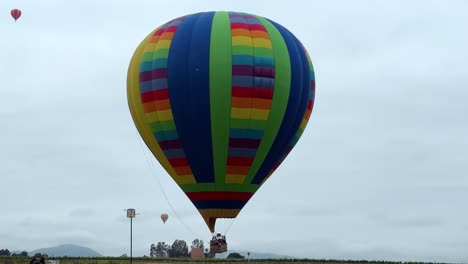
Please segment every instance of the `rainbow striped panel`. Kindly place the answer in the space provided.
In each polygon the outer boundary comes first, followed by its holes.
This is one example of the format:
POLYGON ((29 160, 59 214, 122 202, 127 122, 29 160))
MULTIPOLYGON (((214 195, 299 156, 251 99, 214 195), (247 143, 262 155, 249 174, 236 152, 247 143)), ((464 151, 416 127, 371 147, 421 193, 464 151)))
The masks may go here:
POLYGON ((182 17, 165 24, 155 31, 149 42, 151 43, 145 50, 140 67, 140 71, 139 78, 141 99, 146 119, 157 142, 163 151, 170 164, 174 169, 178 176, 193 176, 190 166, 185 154, 174 123, 171 106, 169 98, 168 79, 168 72, 167 65, 169 50, 173 37, 179 25, 185 18, 182 17))
POLYGON ((243 183, 251 167, 264 132, 270 111, 274 89, 274 64, 272 47, 267 31, 257 18, 251 15, 238 13, 229 13, 232 38, 232 92, 231 115, 226 177, 226 183, 243 183))

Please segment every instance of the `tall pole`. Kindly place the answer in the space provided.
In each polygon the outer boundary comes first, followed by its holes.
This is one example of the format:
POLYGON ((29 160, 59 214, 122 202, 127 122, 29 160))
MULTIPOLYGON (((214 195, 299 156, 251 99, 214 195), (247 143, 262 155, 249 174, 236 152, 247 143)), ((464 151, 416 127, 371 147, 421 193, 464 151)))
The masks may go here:
POLYGON ((130 264, 132 264, 132 259, 133 257, 132 250, 133 252, 132 247, 132 235, 133 218, 136 216, 135 209, 129 208, 124 210, 127 211, 127 217, 130 218, 130 264))
POLYGON ((133 217, 131 218, 130 219, 130 264, 132 264, 132 221, 133 217))

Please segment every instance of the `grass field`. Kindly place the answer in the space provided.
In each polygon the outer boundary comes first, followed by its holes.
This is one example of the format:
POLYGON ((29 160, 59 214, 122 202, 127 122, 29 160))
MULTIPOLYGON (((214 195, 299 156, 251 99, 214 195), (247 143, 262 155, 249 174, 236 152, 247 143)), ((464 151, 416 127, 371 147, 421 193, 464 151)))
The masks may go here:
MULTIPOLYGON (((347 260, 303 259, 243 259, 239 260, 233 259, 212 259, 208 258, 195 260, 188 258, 160 258, 138 257, 132 259, 132 263, 135 264, 172 263, 171 264, 192 262, 199 263, 211 263, 215 262, 224 263, 248 263, 252 264, 269 262, 270 263, 289 263, 293 262, 299 264, 299 263, 322 264, 345 264, 347 263, 356 264, 423 264, 429 262, 401 262, 379 261, 353 260, 347 260)), ((60 257, 58 258, 50 258, 48 259, 60 260, 60 264, 130 264, 130 258, 116 257, 79 258, 65 257, 60 257)), ((30 257, 0 257, 0 264, 29 264, 30 257)))

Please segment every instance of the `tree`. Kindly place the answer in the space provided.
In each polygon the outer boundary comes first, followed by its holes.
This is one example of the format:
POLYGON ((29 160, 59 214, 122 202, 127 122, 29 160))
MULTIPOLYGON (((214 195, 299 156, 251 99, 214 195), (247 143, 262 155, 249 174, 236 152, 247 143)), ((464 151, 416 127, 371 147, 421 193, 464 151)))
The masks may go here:
POLYGON ((238 253, 234 252, 233 252, 231 253, 227 256, 227 259, 244 259, 246 258, 238 253))
POLYGON ((205 250, 204 256, 208 258, 210 257, 209 249, 207 247, 205 250))
POLYGON ((150 247, 150 255, 151 257, 155 257, 156 255, 156 248, 155 244, 151 244, 150 247))
POLYGON ((169 250, 169 257, 187 257, 189 256, 189 252, 187 244, 184 240, 175 240, 170 249, 169 250))
POLYGON ((197 248, 204 248, 204 244, 203 240, 195 239, 194 241, 193 239, 192 246, 192 247, 197 248))
POLYGON ((9 250, 7 249, 0 249, 0 256, 10 256, 11 254, 9 250))
POLYGON ((27 251, 23 251, 18 255, 20 256, 27 257, 28 256, 28 252, 27 251))
POLYGON ((158 242, 157 245, 152 244, 150 250, 150 256, 153 257, 167 257, 169 254, 170 246, 168 245, 164 242, 158 242))

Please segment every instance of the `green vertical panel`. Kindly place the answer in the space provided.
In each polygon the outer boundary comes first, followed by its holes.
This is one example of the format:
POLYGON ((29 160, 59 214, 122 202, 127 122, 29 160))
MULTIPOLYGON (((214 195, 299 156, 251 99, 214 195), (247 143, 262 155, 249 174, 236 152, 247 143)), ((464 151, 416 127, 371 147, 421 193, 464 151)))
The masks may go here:
POLYGON ((229 132, 229 126, 231 106, 232 67, 231 34, 229 16, 227 12, 216 12, 213 19, 210 44, 210 107, 211 117, 212 139, 214 164, 215 180, 215 184, 219 189, 219 185, 224 185, 226 172, 226 164, 228 152, 229 132))
POLYGON ((267 20, 261 17, 257 17, 266 29, 269 35, 273 50, 275 69, 275 78, 274 91, 271 109, 264 134, 251 168, 244 182, 245 183, 250 184, 266 157, 276 137, 282 122, 286 110, 290 92, 291 74, 291 68, 289 55, 287 47, 279 31, 267 20))

